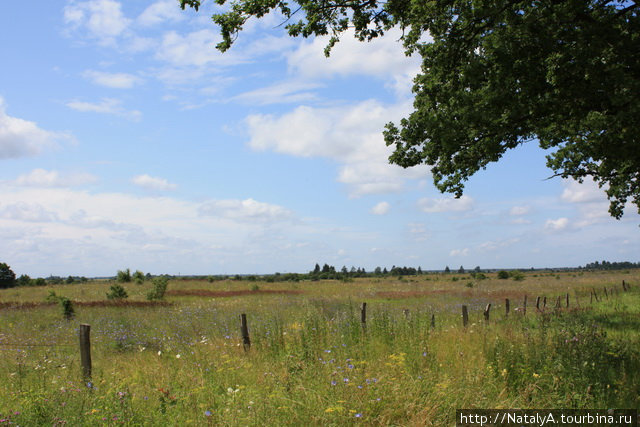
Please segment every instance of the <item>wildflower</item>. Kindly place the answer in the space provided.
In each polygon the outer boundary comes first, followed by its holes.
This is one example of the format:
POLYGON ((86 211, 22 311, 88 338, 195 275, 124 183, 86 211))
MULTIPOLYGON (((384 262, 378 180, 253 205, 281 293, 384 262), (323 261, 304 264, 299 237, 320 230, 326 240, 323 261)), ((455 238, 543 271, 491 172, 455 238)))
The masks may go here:
POLYGON ((87 387, 91 389, 92 387, 93 389, 93 385, 92 382, 87 382, 87 387))
POLYGON ((206 411, 205 411, 204 415, 208 417, 210 417, 212 414, 212 412, 208 410, 206 411))
POLYGON ((335 381, 331 381, 331 385, 334 386, 338 383, 334 380, 335 381))
POLYGON ((533 373, 533 377, 535 378, 539 378, 541 376, 539 374, 535 373, 533 373))
POLYGON ((349 379, 348 378, 344 378, 343 381, 344 383, 348 383, 349 381, 349 379))
POLYGON ((179 354, 177 354, 176 357, 178 359, 182 356, 179 354))
POLYGON ((159 356, 161 356, 162 352, 160 351, 158 351, 157 354, 159 356))
POLYGON ((357 418, 361 418, 362 417, 362 413, 356 413, 354 416, 357 418))

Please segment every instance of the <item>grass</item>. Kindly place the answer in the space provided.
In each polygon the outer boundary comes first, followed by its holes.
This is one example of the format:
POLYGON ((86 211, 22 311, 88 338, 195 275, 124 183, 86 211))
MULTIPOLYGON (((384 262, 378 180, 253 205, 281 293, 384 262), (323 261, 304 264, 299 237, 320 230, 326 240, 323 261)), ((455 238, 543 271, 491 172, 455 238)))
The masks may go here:
MULTIPOLYGON (((526 272, 524 281, 500 280, 492 275, 468 288, 468 275, 428 275, 406 279, 359 279, 349 283, 330 281, 289 283, 258 283, 259 290, 251 290, 252 282, 170 281, 165 305, 107 305, 106 296, 110 283, 102 282, 51 287, 0 290, 0 376, 5 380, 0 392, 0 422, 24 425, 62 424, 75 425, 336 425, 452 425, 457 408, 640 408, 640 271, 606 273, 526 272), (81 378, 77 340, 79 323, 91 324, 93 375, 90 382, 81 378), (39 305, 51 290, 76 302, 76 318, 64 321, 57 305, 39 305), (247 313, 252 343, 250 351, 243 351, 238 314, 247 313), (602 298, 604 286, 621 291, 590 305, 589 291, 595 287, 602 298), (556 296, 570 294, 571 308, 551 309, 556 296), (544 313, 535 312, 535 296, 546 295, 549 303, 544 313), (460 305, 469 305, 470 325, 461 327, 460 305), (360 322, 360 302, 368 302, 366 332, 360 322), (488 302, 492 303, 491 322, 483 321, 482 311, 488 302), (525 294, 529 297, 526 317, 518 310, 525 294), (511 314, 504 316, 504 298, 511 298, 511 314), (633 287, 624 294, 619 284, 623 279, 633 287), (436 328, 431 328, 431 315, 436 317, 436 328)), ((129 302, 144 302, 150 285, 126 284, 129 302)))

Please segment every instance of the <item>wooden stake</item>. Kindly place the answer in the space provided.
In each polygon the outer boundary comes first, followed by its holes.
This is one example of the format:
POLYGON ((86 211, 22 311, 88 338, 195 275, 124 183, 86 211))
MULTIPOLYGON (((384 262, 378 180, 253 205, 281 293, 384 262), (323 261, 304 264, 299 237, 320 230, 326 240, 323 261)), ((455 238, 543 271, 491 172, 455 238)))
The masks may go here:
POLYGON ((489 322, 490 315, 491 303, 488 303, 486 307, 483 314, 484 314, 485 321, 489 322))
POLYGON ((245 351, 249 351, 251 344, 248 328, 246 314, 242 313, 240 317, 241 323, 241 332, 243 343, 243 347, 245 351))
POLYGON ((431 328, 435 328, 435 314, 432 314, 431 319, 431 328))
POLYGON ((82 372, 84 379, 87 380, 91 379, 92 369, 91 355, 90 348, 90 325, 86 324, 81 324, 80 326, 79 335, 80 349, 82 372))
POLYGON ((523 315, 526 315, 527 307, 527 295, 524 296, 523 311, 523 315))
POLYGON ((462 305, 462 312, 463 326, 466 327, 468 323, 468 310, 466 305, 462 305))
POLYGON ((507 297, 505 300, 505 316, 507 317, 509 315, 510 307, 510 301, 507 297))
POLYGON ((566 296, 566 308, 569 308, 569 293, 567 293, 566 296))

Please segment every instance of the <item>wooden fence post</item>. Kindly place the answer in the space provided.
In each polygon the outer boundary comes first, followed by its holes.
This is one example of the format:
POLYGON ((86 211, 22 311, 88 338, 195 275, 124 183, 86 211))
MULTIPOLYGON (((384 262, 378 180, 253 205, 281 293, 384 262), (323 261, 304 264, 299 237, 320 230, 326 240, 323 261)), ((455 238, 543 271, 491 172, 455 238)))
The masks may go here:
POLYGON ((490 302, 486 307, 483 314, 484 314, 485 321, 487 321, 488 322, 490 318, 490 314, 491 304, 490 302))
POLYGON ((367 303, 365 302, 363 302, 361 308, 361 324, 364 331, 366 328, 366 313, 367 303))
POLYGON ((92 369, 91 355, 90 348, 90 325, 86 324, 80 324, 79 337, 82 373, 85 380, 91 379, 92 369))
POLYGON ((463 326, 466 327, 468 323, 468 310, 466 305, 462 305, 462 314, 463 326))
POLYGON ((557 309, 561 308, 561 296, 558 296, 556 302, 555 308, 557 309))
POLYGON ((540 302, 541 298, 539 295, 536 299, 536 308, 539 312, 540 308, 540 302))
POLYGON ((628 291, 627 290, 626 284, 624 279, 623 281, 622 279, 622 287, 624 292, 628 291))
POLYGON ((592 288, 594 299, 595 297, 596 302, 599 302, 599 298, 595 289, 596 288, 592 288))
POLYGON ((526 315, 527 307, 527 295, 524 296, 523 311, 523 315, 526 315))
POLYGON ((505 316, 506 318, 509 314, 510 308, 510 301, 507 297, 505 300, 505 316))
POLYGON ((432 314, 431 319, 431 328, 435 328, 435 314, 432 314))
POLYGON ((243 347, 245 351, 249 350, 251 345, 249 333, 248 329, 247 320, 246 314, 242 313, 240 317, 241 323, 241 332, 243 343, 243 347))
POLYGON ((566 308, 569 308, 569 293, 567 293, 566 296, 566 308))
POLYGON ((546 308, 547 298, 545 295, 543 298, 543 311, 546 308))

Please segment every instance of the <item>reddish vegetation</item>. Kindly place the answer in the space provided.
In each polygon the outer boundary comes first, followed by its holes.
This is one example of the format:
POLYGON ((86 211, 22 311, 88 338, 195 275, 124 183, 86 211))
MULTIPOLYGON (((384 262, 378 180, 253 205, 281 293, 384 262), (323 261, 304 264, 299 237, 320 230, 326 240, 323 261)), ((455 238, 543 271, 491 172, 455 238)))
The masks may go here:
POLYGON ((215 297, 226 297, 250 295, 271 294, 300 294, 303 292, 299 290, 246 290, 224 291, 218 291, 202 289, 190 289, 188 290, 179 290, 167 291, 165 295, 172 296, 192 296, 215 297))
POLYGON ((393 299, 416 298, 432 296, 445 295, 470 298, 477 297, 495 298, 499 299, 508 298, 514 299, 523 298, 528 294, 530 299, 533 296, 523 291, 504 291, 480 292, 472 289, 458 290, 449 290, 439 289, 441 290, 425 291, 390 291, 378 292, 374 295, 381 298, 393 299))
MULTIPOLYGON (((73 305, 77 307, 142 307, 165 306, 171 305, 171 303, 164 301, 138 301, 116 300, 104 300, 102 301, 73 301, 73 305)), ((27 309, 43 307, 56 305, 55 303, 45 302, 0 302, 0 309, 27 309)))

